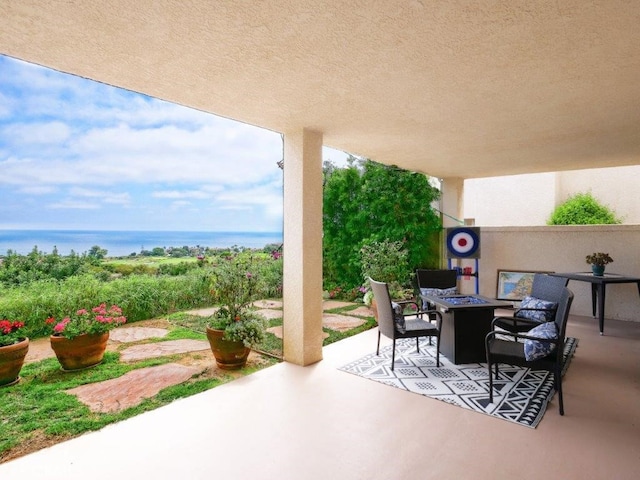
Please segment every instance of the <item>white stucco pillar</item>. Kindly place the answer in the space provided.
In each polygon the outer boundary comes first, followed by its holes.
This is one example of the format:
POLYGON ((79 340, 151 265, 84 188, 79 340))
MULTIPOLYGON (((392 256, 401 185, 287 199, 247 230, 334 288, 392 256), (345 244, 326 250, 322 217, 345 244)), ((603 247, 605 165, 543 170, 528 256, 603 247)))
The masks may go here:
POLYGON ((463 221, 464 217, 464 178, 446 178, 441 180, 441 207, 443 227, 446 228, 460 226, 461 224, 458 220, 463 221))
POLYGON ((298 132, 284 134, 284 258, 283 309, 284 361, 304 366, 314 363, 322 359, 322 200, 323 193, 322 178, 322 147, 323 139, 321 133, 305 129, 298 132))

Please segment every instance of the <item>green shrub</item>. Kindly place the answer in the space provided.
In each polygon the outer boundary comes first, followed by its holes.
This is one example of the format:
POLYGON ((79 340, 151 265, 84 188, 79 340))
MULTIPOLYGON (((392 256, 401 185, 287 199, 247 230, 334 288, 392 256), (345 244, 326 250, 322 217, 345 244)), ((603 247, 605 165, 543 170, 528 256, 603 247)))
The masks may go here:
POLYGON ((366 282, 370 276, 373 280, 384 282, 389 284, 390 292, 397 292, 405 287, 409 286, 411 271, 408 264, 407 258, 408 254, 402 242, 385 240, 380 242, 374 241, 366 243, 361 249, 361 259, 363 282, 366 282))
POLYGON ((19 319, 25 323, 25 334, 33 338, 49 335, 49 330, 45 324, 46 317, 61 318, 80 309, 103 302, 120 305, 129 322, 153 318, 170 312, 210 306, 211 302, 209 287, 211 280, 211 271, 207 269, 199 269, 179 277, 138 275, 133 275, 107 282, 102 282, 92 275, 75 276, 62 281, 48 280, 33 282, 25 286, 3 289, 0 299, 0 314, 9 318, 19 319))
POLYGON ((173 276, 182 275, 193 269, 198 268, 198 264, 193 262, 182 261, 177 263, 165 263, 158 266, 157 273, 164 275, 171 275, 173 276))
POLYGON ((620 224, 622 222, 610 208, 601 204, 589 193, 578 193, 556 208, 548 221, 548 225, 579 225, 602 224, 620 224))
POLYGON ((60 256, 55 248, 52 254, 45 254, 34 247, 28 255, 20 255, 10 250, 0 263, 0 283, 8 286, 21 285, 34 281, 46 279, 54 279, 61 280, 84 272, 91 268, 93 260, 84 255, 78 255, 74 253, 68 256, 60 256))
MULTIPOLYGON (((144 265, 131 266, 126 264, 104 265, 104 269, 94 265, 90 265, 90 272, 59 280, 49 278, 38 280, 15 286, 0 283, 0 316, 25 322, 24 333, 31 338, 47 336, 51 330, 44 322, 49 317, 62 318, 80 309, 97 305, 103 302, 120 306, 129 322, 150 319, 173 312, 212 306, 213 300, 210 289, 216 266, 219 257, 212 257, 210 265, 191 262, 182 262, 166 265, 165 275, 140 274, 139 272, 155 272, 155 268, 144 265), (122 276, 113 279, 114 274, 122 276)), ((282 287, 282 257, 277 258, 267 253, 246 251, 238 255, 252 255, 263 283, 261 287, 268 297, 281 297, 282 287)))

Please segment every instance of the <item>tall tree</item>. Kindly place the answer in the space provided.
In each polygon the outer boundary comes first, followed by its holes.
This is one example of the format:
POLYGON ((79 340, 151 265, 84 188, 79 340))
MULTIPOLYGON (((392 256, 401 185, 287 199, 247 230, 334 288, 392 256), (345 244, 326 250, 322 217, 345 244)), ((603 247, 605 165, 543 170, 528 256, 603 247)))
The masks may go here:
POLYGON ((362 284, 360 250, 363 245, 378 241, 402 241, 408 252, 408 261, 410 268, 436 266, 438 262, 438 234, 442 228, 440 220, 430 205, 439 197, 439 191, 429 184, 428 176, 373 162, 350 157, 348 167, 341 169, 325 164, 324 211, 324 276, 326 285, 352 288, 362 284))

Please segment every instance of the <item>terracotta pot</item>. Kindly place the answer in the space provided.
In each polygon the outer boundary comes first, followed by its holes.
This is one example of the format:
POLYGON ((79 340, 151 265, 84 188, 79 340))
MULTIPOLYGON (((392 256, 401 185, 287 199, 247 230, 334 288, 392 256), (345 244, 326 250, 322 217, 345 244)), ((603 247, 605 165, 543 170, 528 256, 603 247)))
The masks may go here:
POLYGON ((72 371, 92 367, 102 362, 109 337, 109 332, 102 334, 86 334, 70 339, 60 336, 51 336, 50 339, 52 348, 64 371, 72 371))
POLYGON ((248 356, 251 350, 245 347, 242 342, 223 340, 224 330, 211 329, 207 327, 207 337, 217 365, 219 368, 227 370, 235 370, 243 368, 246 364, 248 356))
POLYGON ((0 347, 0 387, 12 385, 19 381, 19 374, 22 367, 29 348, 29 339, 25 337, 25 339, 16 344, 0 347))

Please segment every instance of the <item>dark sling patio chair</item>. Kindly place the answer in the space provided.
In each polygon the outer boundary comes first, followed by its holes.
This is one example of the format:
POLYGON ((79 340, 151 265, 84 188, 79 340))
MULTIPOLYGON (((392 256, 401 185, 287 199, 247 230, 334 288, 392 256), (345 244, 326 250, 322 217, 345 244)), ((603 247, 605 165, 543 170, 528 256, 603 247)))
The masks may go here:
POLYGON ((442 320, 441 312, 420 310, 415 302, 403 302, 403 305, 395 304, 391 299, 387 284, 369 278, 369 282, 372 289, 377 306, 378 322, 378 338, 376 355, 379 355, 381 334, 393 340, 393 344, 391 370, 394 370, 396 344, 396 339, 407 338, 416 338, 416 348, 419 353, 419 337, 436 337, 437 341, 436 356, 436 366, 440 366, 439 358, 440 350, 440 335, 442 320), (403 307, 408 303, 413 303, 417 310, 407 315, 403 315, 403 307), (420 318, 423 314, 432 315, 437 319, 435 324, 420 318), (415 316, 417 318, 406 318, 415 316))
POLYGON ((559 301, 566 286, 568 281, 566 278, 551 276, 546 274, 536 273, 533 278, 532 287, 529 295, 524 298, 519 308, 515 310, 513 316, 496 316, 493 321, 493 325, 509 332, 525 332, 542 323, 554 320, 559 301))
POLYGON ((435 296, 457 294, 457 282, 458 274, 457 270, 452 269, 448 270, 440 270, 416 269, 414 279, 414 286, 416 290, 416 297, 420 299, 421 303, 421 308, 425 310, 432 308, 421 295, 430 295, 435 296))
POLYGON ((495 378, 499 379, 499 363, 513 365, 551 372, 554 376, 554 387, 558 394, 560 415, 564 415, 562 387, 563 354, 565 342, 566 326, 570 309, 574 296, 568 288, 563 287, 560 295, 557 300, 557 307, 553 322, 544 322, 524 333, 513 333, 505 336, 503 331, 493 329, 485 338, 486 355, 489 378, 489 401, 493 403, 493 388, 494 378, 492 374, 492 365, 495 366, 495 378))

